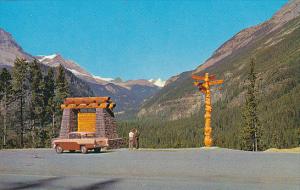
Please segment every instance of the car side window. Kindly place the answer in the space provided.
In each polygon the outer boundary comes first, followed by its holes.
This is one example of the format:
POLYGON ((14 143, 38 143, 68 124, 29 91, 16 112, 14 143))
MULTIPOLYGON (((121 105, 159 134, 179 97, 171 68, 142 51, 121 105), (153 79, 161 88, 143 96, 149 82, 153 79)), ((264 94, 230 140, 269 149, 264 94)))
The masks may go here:
POLYGON ((82 135, 82 138, 95 138, 95 134, 93 133, 88 133, 90 134, 86 134, 82 135))
POLYGON ((81 138, 80 134, 72 133, 73 134, 69 134, 69 139, 80 139, 81 138))
POLYGON ((69 139, 74 139, 75 135, 76 134, 69 134, 69 139))

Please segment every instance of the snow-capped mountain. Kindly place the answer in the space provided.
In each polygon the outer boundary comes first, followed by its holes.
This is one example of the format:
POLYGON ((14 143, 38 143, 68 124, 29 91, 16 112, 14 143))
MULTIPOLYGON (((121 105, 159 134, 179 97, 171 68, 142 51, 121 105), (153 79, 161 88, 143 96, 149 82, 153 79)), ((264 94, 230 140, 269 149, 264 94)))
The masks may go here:
MULTIPOLYGON (((60 65, 64 66, 67 69, 73 73, 73 74, 82 79, 91 81, 92 82, 96 82, 93 76, 88 72, 79 66, 78 64, 71 60, 67 60, 62 57, 61 55, 56 53, 57 54, 39 56, 35 56, 35 58, 41 62, 41 63, 50 67, 57 67, 60 65)), ((101 81, 104 82, 106 81, 101 81)), ((100 82, 99 80, 98 82, 100 82)))
POLYGON ((118 103, 117 111, 121 111, 132 110, 137 109, 142 102, 147 98, 151 96, 155 93, 161 88, 164 81, 158 80, 131 80, 123 82, 123 81, 114 80, 113 78, 107 78, 99 76, 94 75, 83 69, 80 65, 73 61, 64 59, 60 54, 51 54, 53 55, 38 56, 34 57, 38 60, 43 64, 52 67, 57 67, 61 65, 71 72, 77 77, 85 81, 97 97, 98 96, 110 96, 118 103))
POLYGON ((160 78, 155 80, 155 79, 146 80, 142 79, 136 80, 131 80, 123 82, 124 81, 116 81, 112 78, 109 78, 98 76, 91 74, 82 68, 81 69, 80 65, 73 61, 64 59, 60 54, 53 54, 51 55, 44 55, 36 56, 35 58, 45 65, 52 67, 57 67, 60 65, 62 65, 67 69, 80 78, 87 80, 90 82, 99 83, 104 84, 111 83, 125 87, 129 88, 133 85, 139 85, 152 86, 154 85, 158 87, 163 87, 165 83, 166 82, 160 79, 160 78))
MULTIPOLYGON (((11 34, 0 28, 0 68, 6 68, 11 71, 12 67, 14 66, 14 62, 16 58, 23 58, 30 62, 31 61, 35 59, 35 57, 24 51, 21 46, 19 46, 15 40, 13 38, 11 34)), ((89 87, 87 86, 85 82, 74 75, 70 72, 66 72, 66 80, 67 80, 69 84, 70 92, 73 96, 89 96, 93 95, 93 93, 89 87)), ((49 66, 45 64, 42 64, 41 67, 43 73, 46 73, 49 68, 49 66)), ((57 56, 52 55, 54 56, 47 56, 43 61, 48 61, 52 60, 52 59, 57 56)))
POLYGON ((150 82, 157 86, 162 88, 163 87, 165 86, 166 81, 163 80, 159 78, 158 79, 154 80, 156 79, 150 79, 149 82, 150 82))

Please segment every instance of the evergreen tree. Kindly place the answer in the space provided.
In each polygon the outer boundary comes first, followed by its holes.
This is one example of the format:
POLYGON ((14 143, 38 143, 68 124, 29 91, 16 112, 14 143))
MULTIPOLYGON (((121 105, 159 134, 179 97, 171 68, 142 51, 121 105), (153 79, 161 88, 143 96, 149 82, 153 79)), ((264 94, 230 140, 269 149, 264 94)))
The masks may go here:
POLYGON ((14 93, 14 97, 16 101, 18 107, 16 113, 17 119, 19 124, 19 128, 17 130, 18 135, 19 133, 20 141, 20 145, 23 149, 24 145, 24 144, 25 122, 24 124, 25 116, 25 102, 28 89, 28 64, 25 59, 23 59, 17 58, 14 63, 14 66, 12 74, 13 78, 12 83, 12 88, 14 93))
POLYGON ((250 70, 248 74, 248 78, 247 79, 249 83, 247 87, 247 90, 245 106, 243 110, 243 123, 241 135, 241 148, 244 150, 249 150, 256 151, 261 148, 260 142, 261 132, 259 124, 257 109, 257 102, 255 86, 256 81, 255 64, 255 60, 251 58, 250 66, 250 70))
POLYGON ((60 103, 62 103, 64 98, 66 98, 69 94, 68 82, 67 81, 65 77, 65 74, 64 67, 60 65, 58 68, 58 74, 56 80, 56 85, 55 83, 56 91, 55 89, 56 94, 60 99, 60 103))
POLYGON ((55 118, 56 106, 54 101, 55 93, 55 85, 54 76, 54 72, 52 68, 49 68, 48 71, 47 75, 44 78, 45 85, 44 94, 44 104, 46 105, 46 109, 45 120, 48 122, 52 123, 51 132, 51 137, 54 137, 55 118), (51 120, 48 120, 48 118, 51 118, 51 120))
POLYGON ((10 100, 12 91, 11 82, 12 79, 10 74, 6 68, 3 68, 1 73, 0 76, 0 97, 1 103, 3 110, 1 111, 1 115, 3 115, 3 147, 7 146, 6 145, 7 137, 7 128, 8 110, 8 105, 10 104, 10 100))
MULTIPOLYGON (((63 102, 65 98, 69 96, 69 92, 68 83, 65 77, 65 74, 64 67, 60 65, 58 68, 58 72, 57 77, 55 83, 55 95, 54 99, 55 111, 55 117, 57 122, 60 122, 61 118, 62 112, 60 107, 63 102)), ((58 127, 57 125, 56 128, 58 127)))
POLYGON ((35 60, 30 64, 29 69, 29 80, 31 96, 30 105, 30 112, 31 128, 32 144, 35 148, 37 146, 37 142, 40 140, 35 138, 38 137, 38 133, 41 129, 43 125, 43 117, 45 113, 45 110, 43 92, 45 88, 45 84, 43 80, 43 76, 40 67, 39 63, 35 60))

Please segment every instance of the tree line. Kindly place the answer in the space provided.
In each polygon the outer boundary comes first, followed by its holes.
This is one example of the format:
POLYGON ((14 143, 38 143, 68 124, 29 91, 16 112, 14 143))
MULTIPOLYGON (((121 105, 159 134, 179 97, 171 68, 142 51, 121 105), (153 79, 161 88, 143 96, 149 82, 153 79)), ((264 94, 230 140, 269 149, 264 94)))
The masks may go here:
POLYGON ((14 65, 10 73, 6 68, 2 69, 0 76, 0 104, 1 102, 0 129, 1 139, 0 144, 2 148, 46 147, 50 145, 50 140, 58 134, 62 112, 60 106, 63 101, 69 94, 68 84, 65 78, 65 72, 63 66, 59 66, 56 70, 52 68, 42 68, 41 64, 36 60, 30 61, 20 58, 18 58, 14 61, 14 65))
MULTIPOLYGON (((0 74, 0 106, 1 110, 0 119, 0 148, 9 148, 49 147, 51 139, 58 136, 62 113, 60 106, 63 101, 70 93, 69 86, 65 76, 65 71, 63 67, 54 68, 45 68, 35 60, 29 62, 24 59, 15 59, 14 66, 10 72, 4 68, 0 74)), ((255 71, 255 63, 252 59, 247 76, 246 94, 243 106, 228 107, 228 99, 214 103, 212 115, 213 137, 215 146, 247 150, 251 151, 262 150, 273 147, 284 148, 299 146, 300 142, 300 138, 299 121, 300 123, 299 109, 300 105, 299 98, 300 89, 298 84, 300 78, 294 79, 294 75, 283 73, 282 76, 289 76, 291 81, 296 81, 274 93, 270 96, 264 97, 262 93, 257 90, 257 77, 255 71), (287 91, 285 95, 279 96, 283 91, 287 91)), ((128 138, 128 132, 133 128, 137 128, 141 134, 140 139, 141 147, 154 148, 175 148, 198 147, 203 146, 203 128, 199 126, 204 125, 204 110, 202 106, 199 111, 187 118, 171 121, 165 120, 161 118, 139 118, 129 121, 118 121, 118 132, 120 137, 128 138)), ((295 72, 299 71, 299 67, 296 67, 295 72)))

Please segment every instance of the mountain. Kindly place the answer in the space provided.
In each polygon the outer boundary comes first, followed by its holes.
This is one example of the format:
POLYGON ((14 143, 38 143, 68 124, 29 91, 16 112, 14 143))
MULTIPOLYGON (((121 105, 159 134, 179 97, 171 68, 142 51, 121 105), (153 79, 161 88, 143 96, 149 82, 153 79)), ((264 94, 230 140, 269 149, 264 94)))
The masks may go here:
POLYGON ((0 28, 0 68, 5 67, 9 68, 13 67, 14 61, 17 56, 29 60, 37 59, 41 63, 45 71, 48 68, 57 68, 60 64, 65 68, 68 80, 70 84, 71 92, 71 96, 110 96, 117 103, 116 112, 122 117, 126 117, 134 113, 145 100, 155 94, 163 85, 165 81, 159 80, 130 80, 128 81, 116 80, 109 78, 104 78, 92 75, 75 62, 71 60, 64 59, 60 54, 56 54, 44 56, 33 56, 25 52, 16 42, 9 33, 0 28))
MULTIPOLYGON (((300 8, 298 0, 291 3, 289 3, 279 11, 269 20, 261 24, 243 30, 219 47, 207 61, 196 69, 195 72, 199 72, 215 64, 225 58, 241 49, 246 46, 252 44, 260 38, 265 36, 280 28, 290 21, 299 16, 300 8)), ((279 41, 274 41, 272 45, 274 45, 279 41)), ((271 38, 269 42, 273 41, 271 38)))
POLYGON ((98 76, 93 75, 88 72, 82 68, 75 62, 71 60, 66 60, 59 54, 51 54, 53 55, 41 56, 35 56, 35 58, 45 65, 49 66, 50 67, 58 67, 59 65, 63 65, 64 67, 70 71, 79 78, 90 82, 102 84, 115 83, 113 84, 119 85, 125 87, 129 87, 133 85, 142 85, 151 87, 155 87, 155 86, 159 87, 163 87, 166 81, 162 81, 160 78, 156 80, 152 79, 148 80, 144 80, 142 79, 136 80, 122 81, 122 79, 116 80, 112 78, 106 78, 98 76))
POLYGON ((138 114, 139 117, 150 116, 157 116, 172 120, 188 117, 192 114, 198 112, 203 102, 203 99, 195 86, 192 85, 193 81, 191 78, 191 74, 202 75, 206 72, 217 74, 217 78, 225 79, 224 87, 224 91, 220 92, 216 91, 213 96, 213 102, 222 101, 228 101, 225 106, 229 108, 240 106, 244 92, 244 82, 249 67, 250 57, 256 58, 258 76, 262 86, 260 87, 266 97, 270 96, 276 91, 280 91, 281 86, 287 85, 288 91, 280 93, 282 97, 292 91, 298 89, 298 81, 296 86, 290 86, 291 80, 287 78, 292 76, 294 80, 299 79, 299 62, 299 43, 300 37, 299 33, 300 27, 300 1, 298 0, 287 4, 269 20, 261 24, 242 30, 218 48, 211 57, 198 67, 195 70, 184 72, 176 76, 171 77, 166 83, 165 87, 160 90, 160 92, 144 103, 138 114), (270 82, 270 78, 274 80, 270 82))
POLYGON ((73 61, 64 59, 61 55, 57 54, 42 56, 36 56, 35 58, 41 62, 41 63, 50 67, 57 67, 62 64, 66 69, 72 73, 78 78, 84 81, 93 92, 94 96, 110 96, 116 103, 117 101, 116 113, 120 115, 127 115, 136 112, 141 103, 143 103, 145 99, 155 94, 161 87, 162 80, 158 85, 156 85, 157 81, 139 80, 128 80, 130 81, 115 80, 111 78, 104 78, 97 76, 91 74, 82 68, 76 63, 73 61))
POLYGON ((12 67, 13 65, 13 63, 16 57, 24 58, 28 60, 32 60, 33 58, 32 56, 23 51, 23 50, 13 39, 11 35, 2 29, 0 27, 0 67, 12 67))
POLYGON ((76 76, 81 79, 86 81, 93 82, 97 83, 97 82, 105 84, 108 82, 104 80, 102 80, 99 78, 95 78, 88 72, 79 66, 78 64, 71 60, 66 60, 59 54, 52 54, 54 55, 40 56, 35 56, 35 58, 41 62, 41 63, 50 67, 58 67, 59 65, 63 65, 64 67, 65 68, 71 72, 76 76))
MULTIPOLYGON (((0 28, 0 68, 7 68, 10 70, 13 66, 14 65, 14 61, 17 57, 27 59, 25 60, 31 61, 35 59, 35 57, 24 51, 17 43, 9 33, 4 30, 0 28)), ((66 71, 66 79, 68 80, 71 94, 73 96, 89 96, 93 95, 93 92, 86 86, 85 82, 80 79, 76 77, 70 72, 66 71)), ((41 67, 44 73, 46 73, 46 72, 49 67, 46 65, 44 65, 42 63, 41 67)))

